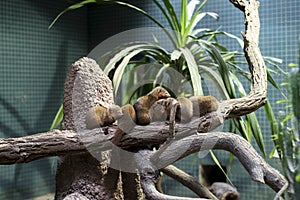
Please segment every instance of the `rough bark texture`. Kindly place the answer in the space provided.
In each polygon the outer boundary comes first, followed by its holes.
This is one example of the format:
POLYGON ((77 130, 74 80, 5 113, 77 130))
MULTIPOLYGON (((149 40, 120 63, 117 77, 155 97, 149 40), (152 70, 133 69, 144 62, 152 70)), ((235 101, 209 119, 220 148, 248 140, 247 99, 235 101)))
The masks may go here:
POLYGON ((101 105, 105 107, 114 104, 112 84, 110 80, 103 72, 95 61, 91 59, 87 58, 81 58, 71 66, 67 75, 64 88, 64 99, 63 103, 64 111, 64 118, 62 124, 62 130, 72 130, 77 132, 85 130, 85 120, 87 111, 92 107, 97 105, 101 105))
POLYGON ((158 180, 159 179, 159 175, 156 167, 150 160, 152 159, 150 159, 153 154, 153 152, 149 150, 140 150, 139 152, 134 155, 137 164, 140 171, 141 181, 144 192, 148 200, 206 200, 206 198, 192 198, 184 197, 172 196, 164 194, 161 193, 157 191, 155 184, 158 180))
MULTIPOLYGON (((218 132, 213 132, 209 133, 203 133, 198 135, 194 135, 181 139, 177 141, 175 140, 171 142, 164 152, 159 155, 159 156, 155 161, 154 166, 158 169, 163 168, 186 156, 199 151, 204 150, 216 149, 220 149, 228 151, 232 153, 238 158, 250 175, 253 180, 269 185, 273 190, 278 191, 286 184, 286 179, 278 171, 273 168, 267 163, 265 161, 245 139, 238 135, 230 133, 218 132)), ((153 157, 156 157, 155 152, 153 157)))
MULTIPOLYGON (((253 180, 268 184, 273 190, 278 191, 286 184, 286 180, 280 173, 265 162, 248 142, 240 136, 231 133, 213 132, 195 135, 196 127, 192 128, 185 124, 181 124, 185 126, 179 128, 178 136, 182 136, 175 140, 171 141, 165 150, 157 156, 158 152, 151 156, 157 157, 156 162, 155 169, 161 169, 188 155, 202 150, 215 149, 222 149, 232 152, 240 161, 249 173, 253 180), (191 135, 185 137, 183 135, 191 135)), ((0 156, 1 164, 12 164, 16 162, 27 162, 39 158, 49 156, 72 154, 76 154, 86 151, 86 146, 92 146, 97 144, 101 151, 107 150, 112 148, 111 138, 114 136, 101 134, 97 131, 102 129, 96 129, 87 133, 91 134, 90 144, 84 144, 80 141, 80 137, 76 133, 68 131, 55 131, 43 134, 29 136, 21 138, 0 139, 0 156), (56 137, 51 136, 53 132, 56 132, 56 137), (36 142, 36 138, 39 138, 38 142, 36 142)), ((169 134, 163 134, 164 131, 158 131, 162 127, 157 124, 145 127, 137 126, 144 129, 146 136, 133 134, 126 135, 127 139, 122 141, 123 147, 134 146, 143 146, 148 143, 161 143, 167 139, 169 134), (130 139, 131 135, 134 136, 130 139), (138 142, 143 141, 143 143, 138 142)), ((168 127, 166 127, 164 132, 168 132, 168 127)))
POLYGON ((236 188, 234 188, 230 185, 226 183, 220 182, 214 182, 210 187, 210 191, 214 194, 216 195, 219 200, 240 200, 240 194, 237 192, 236 188))
POLYGON ((218 200, 218 198, 211 193, 206 187, 202 186, 198 180, 181 170, 172 165, 169 165, 161 170, 163 173, 174 179, 190 189, 196 194, 200 197, 202 197, 214 200, 218 200))
MULTIPOLYGON (((87 111, 93 106, 98 105, 106 107, 114 103, 113 96, 112 84, 108 77, 103 72, 94 60, 87 58, 82 58, 73 64, 68 72, 65 84, 64 103, 63 101, 64 111, 64 116, 62 124, 62 129, 76 131, 83 142, 84 142, 85 119, 87 111)), ((119 173, 108 168, 108 162, 105 158, 101 163, 89 153, 85 152, 81 154, 63 156, 59 158, 56 179, 56 192, 55 199, 60 200, 65 198, 70 200, 75 193, 80 194, 91 200, 104 199, 116 199, 118 176, 119 178, 119 173), (109 176, 109 179, 104 177, 109 176)), ((100 156, 105 156, 103 152, 100 156)))

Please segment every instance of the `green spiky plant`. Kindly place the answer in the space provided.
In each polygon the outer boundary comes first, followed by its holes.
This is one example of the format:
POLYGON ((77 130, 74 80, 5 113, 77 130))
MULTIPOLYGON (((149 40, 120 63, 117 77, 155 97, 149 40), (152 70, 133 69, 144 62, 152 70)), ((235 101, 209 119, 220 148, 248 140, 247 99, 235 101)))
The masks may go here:
POLYGON ((286 109, 292 111, 287 114, 283 111, 281 111, 278 117, 279 118, 278 129, 279 131, 273 135, 275 146, 279 156, 284 174, 287 179, 289 183, 288 194, 286 194, 286 199, 300 199, 300 193, 299 195, 300 185, 300 121, 300 68, 299 70, 300 62, 300 42, 299 45, 299 64, 297 65, 292 63, 288 65, 293 68, 290 73, 286 77, 287 82, 281 84, 288 88, 288 99, 278 101, 279 104, 285 103, 287 104, 286 109))
MULTIPOLYGON (((205 0, 200 4, 193 0, 189 2, 186 0, 181 0, 181 8, 179 18, 170 0, 161 0, 163 1, 152 0, 167 21, 169 26, 173 31, 168 31, 165 26, 145 11, 133 5, 121 1, 103 0, 86 0, 69 7, 59 14, 52 23, 49 28, 56 22, 61 15, 68 11, 76 9, 89 4, 116 4, 128 7, 140 13, 148 18, 157 25, 164 30, 174 47, 173 51, 169 52, 159 45, 159 40, 155 43, 136 43, 128 44, 107 53, 99 61, 104 68, 106 75, 115 70, 112 79, 115 90, 118 90, 121 81, 126 70, 131 70, 150 61, 161 65, 161 69, 157 73, 157 79, 152 82, 159 84, 159 74, 166 73, 170 68, 174 69, 183 75, 187 81, 191 83, 193 90, 192 95, 204 95, 202 80, 204 75, 214 82, 214 86, 217 87, 220 94, 223 99, 237 98, 246 95, 245 89, 239 78, 243 77, 250 82, 251 76, 247 70, 243 70, 238 64, 246 64, 246 62, 237 62, 243 54, 235 51, 233 52, 229 51, 218 42, 218 35, 224 35, 234 39, 243 47, 243 41, 237 37, 226 32, 204 29, 198 29, 197 26, 205 15, 218 19, 218 14, 211 12, 201 12, 207 1, 205 0), (139 61, 133 60, 136 55, 143 57, 139 61)), ((253 136, 263 155, 265 157, 265 150, 262 132, 257 119, 255 113, 251 113, 243 118, 242 117, 231 120, 230 131, 240 132, 243 137, 250 141, 253 136)), ((51 126, 51 128, 55 128, 60 124, 62 117, 62 106, 51 126)), ((279 89, 272 77, 271 73, 275 71, 268 68, 268 80, 275 88, 279 89)), ((273 121, 272 108, 268 101, 266 105, 266 114, 273 121)), ((281 70, 274 62, 281 61, 273 58, 265 58, 265 61, 281 70)), ((150 90, 151 88, 145 88, 150 90)))

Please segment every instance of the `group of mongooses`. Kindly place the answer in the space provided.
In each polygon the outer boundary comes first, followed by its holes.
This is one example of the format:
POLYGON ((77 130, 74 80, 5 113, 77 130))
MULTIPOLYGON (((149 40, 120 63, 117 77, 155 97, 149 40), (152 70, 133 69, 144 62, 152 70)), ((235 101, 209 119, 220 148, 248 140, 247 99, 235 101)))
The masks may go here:
MULTIPOLYGON (((131 104, 127 104, 120 108, 119 106, 113 105, 107 108, 100 106, 92 107, 88 112, 86 118, 86 128, 89 129, 110 125, 118 119, 118 129, 116 132, 116 140, 120 139, 124 132, 126 133, 130 132, 135 125, 147 125, 154 121, 164 121, 169 120, 171 108, 176 101, 168 92, 167 90, 160 86, 155 88, 147 94, 137 99, 136 103, 132 106, 131 104)), ((175 118, 177 122, 185 123, 189 122, 193 116, 200 117, 206 114, 217 110, 219 105, 218 100, 212 96, 193 96, 189 98, 179 97, 178 96, 177 101, 179 105, 177 109, 175 118)))

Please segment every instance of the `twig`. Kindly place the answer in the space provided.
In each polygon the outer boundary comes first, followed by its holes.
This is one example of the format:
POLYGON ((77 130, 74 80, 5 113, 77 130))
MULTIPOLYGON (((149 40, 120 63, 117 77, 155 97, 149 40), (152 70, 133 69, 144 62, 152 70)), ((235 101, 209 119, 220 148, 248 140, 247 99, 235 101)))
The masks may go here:
POLYGON ((161 170, 163 173, 174 179, 190 189, 196 194, 200 197, 203 197, 208 198, 214 200, 218 200, 208 189, 200 184, 198 180, 181 170, 176 167, 173 165, 169 165, 161 170))

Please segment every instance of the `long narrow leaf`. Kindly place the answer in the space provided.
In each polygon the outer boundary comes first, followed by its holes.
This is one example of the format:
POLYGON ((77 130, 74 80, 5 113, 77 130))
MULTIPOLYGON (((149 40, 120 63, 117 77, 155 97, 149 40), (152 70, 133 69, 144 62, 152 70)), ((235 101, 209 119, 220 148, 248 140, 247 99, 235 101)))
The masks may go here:
POLYGON ((278 90, 284 98, 285 96, 286 98, 286 96, 281 89, 277 84, 275 80, 273 78, 271 74, 269 69, 267 67, 267 78, 268 82, 272 84, 272 86, 278 90))
POLYGON ((212 81, 217 88, 223 99, 229 99, 229 96, 227 92, 222 79, 219 74, 212 69, 203 65, 199 65, 199 68, 200 74, 207 75, 212 81))
POLYGON ((153 86, 156 86, 158 83, 158 79, 163 75, 163 71, 164 72, 171 66, 169 64, 165 64, 164 66, 163 64, 163 68, 162 66, 156 75, 155 79, 153 83, 153 86))
POLYGON ((247 128, 245 124, 246 124, 243 119, 244 118, 239 117, 237 118, 232 119, 232 122, 233 120, 235 126, 239 131, 243 138, 244 137, 249 143, 251 140, 251 133, 250 135, 247 131, 247 128))
POLYGON ((145 50, 157 50, 162 52, 166 52, 164 49, 159 46, 153 45, 149 43, 140 44, 129 46, 123 49, 122 49, 117 53, 110 59, 108 64, 106 66, 104 70, 104 73, 107 74, 113 69, 115 68, 115 64, 120 61, 120 60, 131 52, 138 49, 145 50))
POLYGON ((51 125, 50 130, 52 130, 58 127, 61 123, 63 119, 63 105, 61 105, 51 125))
MULTIPOLYGON (((251 142, 251 138, 253 134, 251 126, 252 124, 248 121, 249 122, 243 120, 243 118, 239 117, 241 118, 234 119, 235 124, 241 134, 247 141, 251 142)), ((245 91, 243 86, 241 82, 239 80, 235 75, 234 73, 230 73, 230 79, 232 79, 232 80, 237 87, 238 90, 241 97, 246 95, 246 91, 245 91)))
POLYGON ((70 6, 57 15, 56 17, 49 26, 48 29, 52 29, 51 28, 62 15, 68 11, 74 10, 79 8, 87 4, 93 3, 97 3, 97 0, 86 0, 81 2, 80 2, 70 6))
POLYGON ((265 150, 263 137, 259 123, 255 114, 256 113, 251 113, 247 115, 246 116, 247 121, 249 121, 252 131, 254 138, 260 150, 263 155, 264 158, 266 158, 266 154, 265 150))
POLYGON ((125 2, 120 1, 108 0, 85 0, 83 1, 78 3, 71 6, 70 6, 57 15, 57 16, 52 22, 49 26, 48 29, 50 29, 61 16, 68 11, 74 10, 84 6, 85 5, 92 3, 103 4, 116 4, 120 5, 125 6, 136 11, 150 19, 153 22, 161 28, 162 28, 169 38, 174 46, 175 47, 177 47, 176 42, 177 41, 174 41, 173 37, 160 22, 150 15, 145 11, 144 10, 133 5, 125 2))
POLYGON ((193 31, 192 27, 195 27, 195 21, 197 17, 200 13, 205 4, 206 4, 207 0, 204 0, 197 9, 191 18, 189 22, 189 24, 186 28, 185 33, 184 31, 184 35, 189 35, 189 33, 193 31))
MULTIPOLYGON (((108 64, 115 56, 116 55, 123 51, 124 53, 124 57, 126 54, 126 50, 128 47, 128 52, 129 52, 134 49, 130 47, 134 47, 133 46, 137 48, 141 47, 139 45, 143 46, 143 45, 147 46, 151 44, 144 42, 128 42, 130 43, 120 45, 120 46, 115 47, 111 47, 112 49, 113 50, 107 49, 108 52, 104 53, 101 57, 96 60, 100 67, 104 69, 104 67, 108 65, 108 64)), ((110 68, 108 72, 111 70, 110 68)), ((122 57, 123 56, 119 57, 122 58, 122 57)))
MULTIPOLYGON (((266 157, 265 149, 264 144, 264 142, 261 130, 257 119, 255 113, 251 113, 247 115, 246 116, 246 121, 249 126, 250 129, 251 127, 251 130, 248 129, 247 136, 247 138, 251 139, 251 135, 253 135, 255 140, 261 151, 265 159, 266 157)), ((246 93, 243 87, 243 86, 237 77, 232 73, 230 73, 231 79, 232 77, 235 84, 236 84, 240 94, 242 96, 246 95, 246 93)))
POLYGON ((196 6, 197 5, 201 2, 198 0, 192 0, 188 3, 187 8, 187 20, 190 21, 194 13, 196 6))
POLYGON ((212 158, 216 164, 225 176, 229 183, 233 186, 233 184, 226 173, 223 169, 220 163, 215 155, 211 149, 210 152, 212 158))
POLYGON ((202 85, 201 81, 201 77, 199 72, 197 63, 196 62, 193 55, 189 49, 185 47, 179 49, 181 50, 184 56, 187 63, 188 68, 190 73, 192 84, 194 91, 194 95, 203 95, 202 85))
POLYGON ((246 92, 243 86, 243 85, 238 78, 233 72, 229 72, 230 76, 230 78, 236 86, 237 90, 238 90, 241 97, 245 96, 246 94, 246 92))
POLYGON ((172 42, 174 46, 175 47, 176 47, 176 43, 173 38, 163 25, 157 20, 142 9, 130 4, 124 2, 118 1, 111 1, 116 3, 117 3, 117 4, 125 6, 135 10, 136 11, 140 13, 148 18, 156 24, 163 29, 163 30, 167 35, 172 42))
POLYGON ((222 33, 230 38, 234 39, 238 42, 242 49, 244 46, 244 41, 238 37, 232 34, 226 32, 222 32, 222 33))
POLYGON ((184 33, 187 23, 188 19, 188 18, 187 14, 188 16, 187 4, 187 0, 182 0, 181 3, 182 1, 181 5, 181 9, 180 22, 181 28, 180 32, 183 33, 184 33))
POLYGON ((113 79, 113 81, 115 92, 117 92, 119 88, 122 77, 124 73, 124 71, 130 60, 135 56, 144 51, 148 51, 152 49, 150 48, 140 48, 142 49, 137 49, 131 52, 122 59, 122 61, 118 66, 115 72, 113 79))
POLYGON ((176 27, 174 23, 168 14, 162 6, 157 0, 153 0, 153 1, 160 10, 168 22, 172 30, 176 30, 176 27))
POLYGON ((234 87, 232 82, 230 79, 229 70, 226 63, 219 52, 211 43, 201 40, 199 40, 203 46, 208 52, 217 64, 218 64, 219 68, 218 68, 224 82, 224 84, 226 87, 227 91, 229 94, 231 98, 235 98, 235 97, 234 87))
POLYGON ((193 22, 190 27, 188 27, 190 32, 186 32, 186 34, 190 34, 191 30, 192 32, 196 26, 205 16, 209 16, 215 19, 215 20, 219 19, 219 15, 217 13, 211 12, 205 12, 201 13, 198 15, 197 16, 193 22))
POLYGON ((169 15, 171 18, 175 26, 175 30, 179 32, 180 32, 180 26, 178 18, 173 6, 170 2, 169 0, 162 0, 169 14, 169 15))

